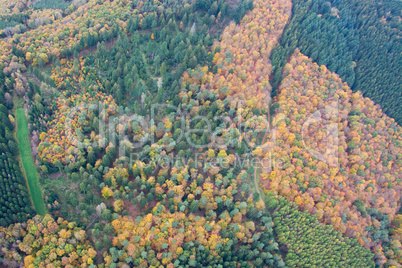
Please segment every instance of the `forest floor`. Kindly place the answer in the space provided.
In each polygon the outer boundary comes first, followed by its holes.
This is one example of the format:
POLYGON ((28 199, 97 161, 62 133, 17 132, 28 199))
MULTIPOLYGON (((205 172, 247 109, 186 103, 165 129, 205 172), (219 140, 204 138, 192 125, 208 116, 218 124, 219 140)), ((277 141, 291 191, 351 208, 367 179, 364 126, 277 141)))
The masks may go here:
POLYGON ((21 158, 23 166, 22 170, 26 177, 28 184, 29 191, 34 205, 36 212, 41 215, 46 215, 47 211, 42 194, 41 188, 39 184, 37 171, 36 166, 33 160, 30 141, 29 140, 29 135, 27 119, 23 108, 17 108, 16 110, 17 130, 16 135, 18 140, 18 144, 21 158))

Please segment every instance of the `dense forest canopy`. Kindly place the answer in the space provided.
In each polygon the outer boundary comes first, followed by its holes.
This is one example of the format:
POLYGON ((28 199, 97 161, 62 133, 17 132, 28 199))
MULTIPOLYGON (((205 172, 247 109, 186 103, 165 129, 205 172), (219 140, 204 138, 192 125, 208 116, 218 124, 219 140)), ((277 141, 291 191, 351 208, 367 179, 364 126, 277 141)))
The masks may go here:
POLYGON ((400 92, 402 87, 401 67, 402 63, 400 35, 402 28, 402 24, 400 18, 402 10, 402 5, 400 1, 388 1, 382 2, 354 0, 350 1, 337 0, 327 1, 305 1, 294 0, 292 11, 293 15, 283 34, 280 45, 275 48, 272 57, 274 68, 273 80, 275 89, 282 80, 282 72, 288 58, 297 47, 304 54, 310 57, 320 65, 325 65, 331 72, 335 72, 355 91, 360 91, 367 97, 378 103, 387 114, 401 124, 402 120, 400 109, 394 109, 401 106, 402 101, 400 92))
POLYGON ((0 0, 0 267, 374 267, 398 267, 402 265, 402 155, 401 100, 401 5, 400 1, 377 2, 369 0, 266 0, 116 0, 110 1, 88 0, 61 1, 51 0, 0 0))
POLYGON ((331 224, 334 228, 347 236, 357 238, 361 244, 377 252, 376 263, 381 265, 386 259, 381 247, 389 246, 390 238, 389 231, 386 227, 398 212, 401 193, 401 180, 400 182, 402 128, 396 124, 395 120, 388 117, 371 100, 363 97, 361 93, 353 93, 346 83, 324 66, 319 66, 296 50, 284 68, 284 78, 279 88, 277 115, 274 119, 276 123, 275 131, 269 134, 277 136, 275 142, 269 142, 264 152, 272 152, 272 158, 282 164, 267 172, 264 184, 267 190, 281 195, 294 202, 302 209, 316 215, 320 221, 331 224), (297 126, 298 121, 311 123, 297 126), (331 125, 337 124, 336 130, 331 130, 331 125))

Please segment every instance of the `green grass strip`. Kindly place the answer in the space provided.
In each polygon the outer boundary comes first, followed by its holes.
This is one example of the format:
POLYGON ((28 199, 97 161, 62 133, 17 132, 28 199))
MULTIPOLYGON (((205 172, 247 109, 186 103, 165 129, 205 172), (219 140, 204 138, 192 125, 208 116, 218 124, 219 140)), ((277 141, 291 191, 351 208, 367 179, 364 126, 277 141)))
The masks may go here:
POLYGON ((38 176, 35 163, 34 163, 31 149, 31 145, 29 139, 29 135, 28 124, 24 109, 22 108, 17 108, 16 112, 17 126, 17 138, 18 140, 20 153, 23 165, 24 172, 26 176, 28 182, 29 190, 36 212, 41 215, 45 215, 47 212, 38 179, 38 176))

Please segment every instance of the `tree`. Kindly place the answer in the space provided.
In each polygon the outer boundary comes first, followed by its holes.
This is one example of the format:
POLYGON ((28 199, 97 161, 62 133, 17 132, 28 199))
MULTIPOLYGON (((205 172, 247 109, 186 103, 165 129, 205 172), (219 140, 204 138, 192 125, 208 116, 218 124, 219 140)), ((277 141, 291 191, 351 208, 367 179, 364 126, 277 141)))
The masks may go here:
POLYGON ((10 152, 14 155, 17 155, 18 153, 18 147, 14 141, 13 140, 9 140, 8 143, 8 148, 10 152))
POLYGON ((162 62, 162 64, 160 68, 160 72, 161 76, 164 76, 167 70, 167 68, 165 62, 162 62))
POLYGON ((103 245, 101 241, 97 241, 96 240, 95 245, 96 250, 101 251, 103 249, 103 245))

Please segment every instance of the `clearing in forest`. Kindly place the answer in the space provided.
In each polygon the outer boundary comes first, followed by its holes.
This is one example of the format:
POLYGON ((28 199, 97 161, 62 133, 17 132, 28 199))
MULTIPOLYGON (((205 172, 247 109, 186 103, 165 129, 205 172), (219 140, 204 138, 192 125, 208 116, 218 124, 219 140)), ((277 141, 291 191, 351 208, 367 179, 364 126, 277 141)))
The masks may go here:
POLYGON ((27 119, 23 108, 17 108, 16 112, 17 126, 17 131, 16 135, 18 140, 20 153, 22 161, 23 167, 23 171, 25 174, 28 184, 29 191, 35 208, 36 212, 41 215, 46 215, 46 209, 38 179, 38 177, 35 164, 33 160, 31 148, 29 139, 29 135, 27 119))

